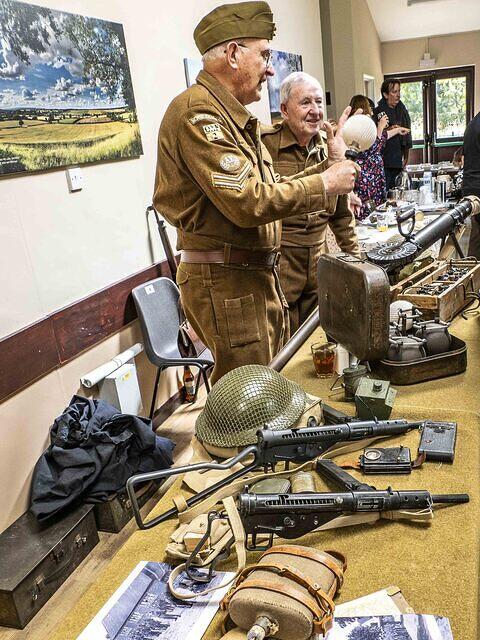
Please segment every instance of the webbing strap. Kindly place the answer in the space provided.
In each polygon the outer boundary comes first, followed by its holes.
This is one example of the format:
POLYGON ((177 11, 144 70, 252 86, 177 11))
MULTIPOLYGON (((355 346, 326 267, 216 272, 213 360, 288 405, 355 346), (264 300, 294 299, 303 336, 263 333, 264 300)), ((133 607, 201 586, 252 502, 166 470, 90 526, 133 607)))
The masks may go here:
MULTIPOLYGON (((185 569, 186 564, 184 562, 171 571, 168 581, 168 587, 173 596, 181 600, 187 600, 199 597, 225 587, 233 582, 245 567, 246 561, 245 533, 234 499, 231 497, 227 497, 223 500, 223 504, 227 513, 234 538, 237 558, 237 569, 234 575, 229 579, 214 587, 209 588, 197 593, 184 591, 180 592, 174 588, 174 583, 176 579, 185 569)), ((220 552, 224 545, 224 544, 215 549, 216 555, 220 552)))
POLYGON ((286 471, 255 474, 249 478, 245 477, 237 480, 226 486, 219 489, 215 492, 196 505, 178 514, 178 519, 180 523, 190 522, 196 517, 201 514, 209 511, 219 502, 229 496, 233 496, 240 491, 246 486, 261 480, 276 477, 282 477, 289 476, 294 472, 305 470, 314 470, 315 460, 311 460, 304 463, 298 467, 286 471))

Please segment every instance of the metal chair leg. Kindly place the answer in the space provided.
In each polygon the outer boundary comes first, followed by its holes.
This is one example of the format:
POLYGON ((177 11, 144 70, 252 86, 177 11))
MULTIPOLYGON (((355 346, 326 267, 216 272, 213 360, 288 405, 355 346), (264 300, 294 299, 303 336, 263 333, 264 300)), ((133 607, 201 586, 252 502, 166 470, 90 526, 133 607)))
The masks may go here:
POLYGON ((202 367, 202 372, 204 380, 207 393, 209 393, 211 388, 210 385, 208 378, 208 368, 211 368, 209 367, 202 367))
POLYGON ((193 366, 198 366, 199 370, 199 374, 197 377, 196 384, 195 382, 194 398, 193 402, 197 401, 197 397, 200 385, 201 378, 200 376, 202 368, 200 365, 195 365, 193 366))
POLYGON ((149 418, 151 420, 153 420, 153 417, 155 409, 155 405, 160 377, 163 367, 158 367, 156 377, 153 394, 150 411, 149 418))

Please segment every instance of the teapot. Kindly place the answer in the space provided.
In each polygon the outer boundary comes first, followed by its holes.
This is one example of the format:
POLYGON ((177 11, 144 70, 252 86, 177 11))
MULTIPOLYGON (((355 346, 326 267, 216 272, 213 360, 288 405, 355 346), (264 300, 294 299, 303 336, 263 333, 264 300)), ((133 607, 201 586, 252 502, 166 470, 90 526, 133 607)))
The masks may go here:
POLYGON ((452 338, 448 330, 449 324, 439 320, 434 321, 429 321, 414 323, 413 328, 414 336, 425 341, 425 350, 428 356, 444 353, 450 350, 452 338))
POLYGON ((403 336, 395 337, 390 336, 389 341, 389 346, 387 358, 392 361, 406 362, 420 359, 426 357, 426 349, 425 351, 426 340, 415 337, 407 337, 403 336))

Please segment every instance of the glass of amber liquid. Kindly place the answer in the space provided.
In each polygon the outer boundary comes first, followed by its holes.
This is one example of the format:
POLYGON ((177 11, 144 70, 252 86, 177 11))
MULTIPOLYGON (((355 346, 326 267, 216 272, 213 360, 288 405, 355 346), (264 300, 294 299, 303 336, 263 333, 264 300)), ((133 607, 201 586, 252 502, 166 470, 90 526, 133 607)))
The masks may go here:
POLYGON ((332 376, 334 372, 334 363, 336 344, 332 342, 325 343, 315 343, 311 345, 311 349, 316 376, 320 378, 327 378, 332 376))

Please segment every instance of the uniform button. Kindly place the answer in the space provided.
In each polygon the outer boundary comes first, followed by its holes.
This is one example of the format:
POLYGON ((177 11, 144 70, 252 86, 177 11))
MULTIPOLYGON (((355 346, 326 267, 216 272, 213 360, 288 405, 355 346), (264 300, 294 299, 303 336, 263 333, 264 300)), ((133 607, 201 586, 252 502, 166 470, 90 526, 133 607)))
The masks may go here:
POLYGON ((248 130, 251 130, 252 129, 252 125, 251 124, 247 124, 245 128, 248 130))

